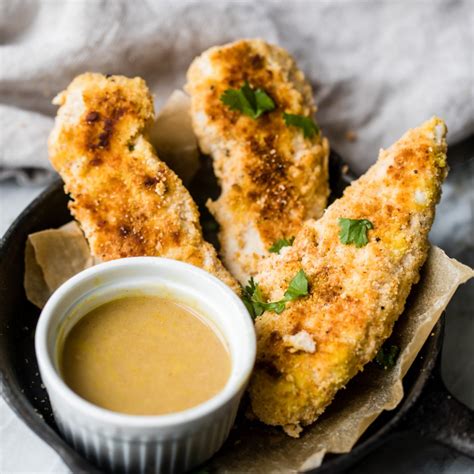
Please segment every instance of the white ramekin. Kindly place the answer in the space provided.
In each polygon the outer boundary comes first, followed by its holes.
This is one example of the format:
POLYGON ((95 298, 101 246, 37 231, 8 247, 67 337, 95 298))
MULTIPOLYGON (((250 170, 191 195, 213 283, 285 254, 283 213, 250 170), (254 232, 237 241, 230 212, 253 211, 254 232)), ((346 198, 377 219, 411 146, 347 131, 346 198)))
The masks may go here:
POLYGON ((183 472, 203 462, 214 454, 224 442, 235 419, 239 403, 251 373, 255 359, 256 343, 253 324, 245 307, 232 290, 212 275, 191 265, 163 258, 139 257, 112 261, 87 269, 64 283, 52 296, 42 311, 37 327, 35 339, 36 354, 42 379, 48 393, 58 427, 68 441, 91 461, 108 470, 124 472, 183 472), (231 376, 223 390, 206 402, 185 411, 159 416, 139 416, 120 414, 96 406, 78 396, 63 382, 58 371, 57 354, 58 340, 64 337, 77 320, 95 307, 119 295, 151 293, 169 297, 202 311, 220 331, 228 346, 232 362, 231 376))

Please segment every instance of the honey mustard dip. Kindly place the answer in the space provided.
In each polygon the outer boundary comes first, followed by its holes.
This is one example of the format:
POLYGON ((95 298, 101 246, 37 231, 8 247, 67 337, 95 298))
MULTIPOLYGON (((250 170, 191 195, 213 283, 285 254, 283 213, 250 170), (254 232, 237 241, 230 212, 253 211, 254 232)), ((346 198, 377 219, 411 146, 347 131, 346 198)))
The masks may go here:
POLYGON ((117 412, 135 415, 158 415, 176 412, 193 407, 211 398, 223 389, 230 375, 231 367, 230 355, 222 338, 206 319, 188 306, 168 299, 147 295, 123 297, 99 306, 80 319, 67 335, 59 356, 60 370, 65 383, 78 395, 96 405, 117 412))

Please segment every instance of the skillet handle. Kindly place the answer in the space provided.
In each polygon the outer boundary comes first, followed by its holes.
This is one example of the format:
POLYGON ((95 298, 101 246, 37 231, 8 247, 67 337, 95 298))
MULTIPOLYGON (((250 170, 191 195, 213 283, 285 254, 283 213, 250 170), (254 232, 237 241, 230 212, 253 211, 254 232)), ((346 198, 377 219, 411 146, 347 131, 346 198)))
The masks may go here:
POLYGON ((436 364, 418 400, 402 422, 400 428, 413 431, 425 438, 438 442, 474 459, 474 411, 453 397, 446 387, 441 377, 441 353, 438 353, 436 364))

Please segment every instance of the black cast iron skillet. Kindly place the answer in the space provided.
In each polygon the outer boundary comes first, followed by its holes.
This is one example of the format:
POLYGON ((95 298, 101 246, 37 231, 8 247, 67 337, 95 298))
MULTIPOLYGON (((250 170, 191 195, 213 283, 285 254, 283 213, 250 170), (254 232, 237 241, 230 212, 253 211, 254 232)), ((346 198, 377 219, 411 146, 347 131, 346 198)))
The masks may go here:
MULTIPOLYGON (((59 433, 52 416, 49 401, 40 380, 34 352, 34 336, 39 310, 27 301, 23 287, 24 251, 27 236, 32 232, 57 227, 71 220, 61 182, 57 180, 35 200, 25 210, 12 225, 2 240, 0 246, 0 379, 3 396, 20 418, 41 438, 55 450, 73 472, 101 472, 65 442, 59 433)), ((316 470, 317 474, 340 472, 352 465, 390 438, 401 436, 408 430, 413 430, 424 436, 447 445, 474 459, 474 413, 450 395, 440 378, 440 350, 442 342, 443 322, 439 321, 404 380, 405 397, 396 410, 383 413, 370 427, 349 454, 327 456, 321 467, 316 470)), ((209 223, 209 217, 203 205, 209 195, 215 195, 218 191, 211 179, 212 173, 209 167, 209 161, 205 161, 201 171, 190 187, 191 192, 199 204, 205 221, 203 227, 208 240, 215 241, 215 231, 209 223)), ((331 153, 331 186, 333 197, 338 197, 351 178, 337 154, 331 153)))

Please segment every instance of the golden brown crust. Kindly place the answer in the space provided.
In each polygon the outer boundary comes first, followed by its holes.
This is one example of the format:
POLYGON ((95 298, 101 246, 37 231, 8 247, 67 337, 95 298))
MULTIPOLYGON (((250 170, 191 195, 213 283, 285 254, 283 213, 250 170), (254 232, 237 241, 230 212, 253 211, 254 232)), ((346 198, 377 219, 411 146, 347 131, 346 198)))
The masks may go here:
POLYGON ((327 140, 319 134, 312 138, 305 138, 300 128, 288 126, 284 123, 283 112, 311 116, 315 111, 311 88, 289 54, 282 49, 259 40, 242 40, 224 46, 211 48, 195 60, 188 71, 187 91, 191 94, 193 126, 202 150, 213 156, 215 172, 221 182, 222 193, 218 200, 208 205, 221 226, 220 238, 225 263, 242 283, 255 273, 261 256, 266 255, 269 247, 279 238, 294 236, 306 219, 320 217, 325 207, 328 194, 328 179, 327 162, 329 149, 327 140), (230 88, 239 89, 246 80, 252 87, 264 89, 272 98, 277 106, 275 110, 255 120, 237 111, 231 110, 219 100, 224 91, 230 88))
POLYGON ((81 226, 87 238, 94 256, 101 261, 133 256, 164 256, 184 261, 199 266, 216 275, 235 289, 239 286, 223 267, 211 245, 203 241, 197 207, 180 180, 156 155, 145 134, 145 129, 153 118, 153 101, 143 79, 87 73, 77 77, 64 92, 57 97, 55 103, 61 106, 49 142, 50 161, 65 181, 65 190, 71 195, 70 210, 81 226))
POLYGON ((311 295, 289 304, 281 315, 267 312, 257 319, 258 349, 257 364, 250 387, 252 407, 256 415, 267 424, 287 426, 290 430, 314 422, 341 388, 374 357, 384 340, 390 335, 395 321, 402 312, 412 285, 418 281, 420 269, 427 255, 429 232, 440 195, 441 184, 447 172, 446 157, 445 125, 440 119, 434 118, 417 128, 409 131, 389 149, 381 152, 378 162, 363 176, 346 189, 343 197, 331 205, 319 221, 309 220, 297 235, 294 245, 283 250, 281 254, 267 259, 257 278, 264 294, 271 300, 279 300, 295 272, 303 268, 309 279, 311 295), (368 232, 369 244, 360 248, 340 242, 338 221, 341 217, 371 220, 374 228, 368 232), (316 346, 315 352, 288 350, 288 336, 302 333, 316 346))

